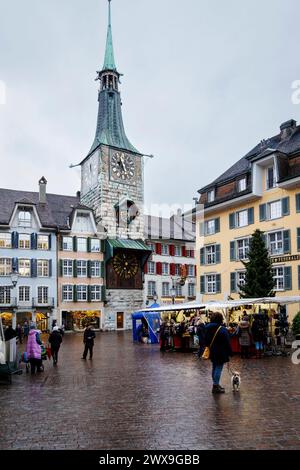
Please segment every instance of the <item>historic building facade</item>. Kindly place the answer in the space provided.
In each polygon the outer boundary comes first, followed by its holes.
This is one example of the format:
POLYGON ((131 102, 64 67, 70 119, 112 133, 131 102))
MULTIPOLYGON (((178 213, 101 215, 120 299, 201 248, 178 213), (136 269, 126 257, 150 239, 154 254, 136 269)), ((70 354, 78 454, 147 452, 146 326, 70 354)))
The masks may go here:
MULTIPOLYGON (((257 227, 264 232, 266 243, 273 262, 276 295, 298 295, 300 287, 300 128, 293 119, 281 125, 279 134, 260 143, 244 157, 213 182, 200 190, 200 203, 204 205, 204 221, 197 218, 197 246, 198 287, 205 301, 239 297, 239 285, 244 282, 245 270, 242 260, 247 260, 250 237, 257 227)), ((292 305, 287 308, 291 318, 299 309, 299 305, 292 305)))

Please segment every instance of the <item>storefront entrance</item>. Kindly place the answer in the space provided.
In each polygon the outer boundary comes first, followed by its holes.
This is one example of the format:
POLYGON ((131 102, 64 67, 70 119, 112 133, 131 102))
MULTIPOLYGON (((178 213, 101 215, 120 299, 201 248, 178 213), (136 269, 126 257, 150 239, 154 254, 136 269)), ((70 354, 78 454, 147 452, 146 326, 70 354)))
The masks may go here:
POLYGON ((25 322, 27 321, 28 325, 30 325, 30 323, 32 320, 32 313, 30 312, 17 312, 17 318, 16 322, 17 326, 19 324, 23 327, 25 322))
POLYGON ((101 311, 62 311, 62 322, 65 327, 65 331, 83 331, 88 325, 92 325, 93 329, 100 329, 100 323, 101 311))
POLYGON ((124 329, 124 312, 118 312, 117 315, 117 329, 124 329))
POLYGON ((4 312, 0 314, 1 318, 2 318, 2 322, 3 326, 7 327, 8 326, 12 326, 12 323, 13 317, 12 313, 8 312, 4 312))
POLYGON ((47 314, 41 313, 36 313, 36 325, 37 329, 41 331, 42 333, 46 333, 48 330, 48 321, 47 314))

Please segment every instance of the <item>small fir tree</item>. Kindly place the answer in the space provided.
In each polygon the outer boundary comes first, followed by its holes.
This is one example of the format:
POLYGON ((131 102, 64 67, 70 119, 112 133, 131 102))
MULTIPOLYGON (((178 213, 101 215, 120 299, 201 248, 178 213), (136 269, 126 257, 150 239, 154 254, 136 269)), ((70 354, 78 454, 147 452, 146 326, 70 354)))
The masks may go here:
POLYGON ((245 284, 239 286, 242 298, 273 297, 275 294, 273 290, 275 286, 272 269, 272 262, 267 249, 263 232, 257 229, 253 234, 250 243, 248 257, 248 261, 243 261, 246 271, 245 284))

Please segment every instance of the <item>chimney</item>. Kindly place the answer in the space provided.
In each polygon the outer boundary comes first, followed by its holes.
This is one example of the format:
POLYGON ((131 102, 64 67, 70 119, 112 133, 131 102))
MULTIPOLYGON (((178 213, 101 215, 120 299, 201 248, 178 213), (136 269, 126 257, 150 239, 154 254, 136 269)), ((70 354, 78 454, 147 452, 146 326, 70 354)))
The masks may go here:
POLYGON ((46 191, 47 181, 44 176, 39 180, 39 203, 44 204, 46 204, 46 191))
POLYGON ((280 126, 281 136, 281 140, 284 140, 290 137, 296 128, 297 124, 298 123, 294 120, 292 119, 290 120, 285 122, 280 126))
POLYGON ((76 196, 80 201, 81 193, 80 191, 79 191, 76 192, 76 196))

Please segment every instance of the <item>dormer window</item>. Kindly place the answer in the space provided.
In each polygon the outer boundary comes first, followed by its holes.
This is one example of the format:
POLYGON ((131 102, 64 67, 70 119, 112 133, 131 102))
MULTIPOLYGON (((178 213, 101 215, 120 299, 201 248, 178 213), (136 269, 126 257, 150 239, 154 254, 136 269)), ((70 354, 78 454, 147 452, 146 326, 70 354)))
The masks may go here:
POLYGON ((267 176, 266 187, 267 189, 271 189, 275 187, 276 183, 275 177, 275 173, 274 166, 267 168, 266 174, 267 176))
POLYGON ((28 210, 21 210, 18 215, 18 225, 24 227, 31 227, 32 223, 32 216, 30 211, 28 210))
POLYGON ((246 190, 246 177, 239 179, 238 182, 238 192, 241 192, 246 190))
POLYGON ((208 190, 207 197, 207 202, 210 203, 214 201, 215 199, 215 191, 214 189, 209 191, 208 190))

